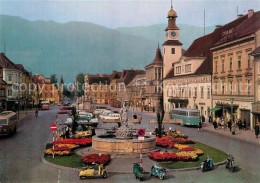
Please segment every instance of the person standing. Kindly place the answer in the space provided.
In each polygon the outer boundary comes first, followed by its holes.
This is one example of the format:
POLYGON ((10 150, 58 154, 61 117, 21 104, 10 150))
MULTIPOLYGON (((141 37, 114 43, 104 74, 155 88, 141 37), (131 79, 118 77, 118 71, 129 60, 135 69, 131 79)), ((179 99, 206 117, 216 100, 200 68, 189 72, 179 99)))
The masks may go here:
POLYGON ((247 128, 247 124, 245 119, 244 118, 243 125, 243 129, 246 130, 247 128))
POLYGON ((214 120, 213 124, 215 131, 217 127, 217 124, 216 120, 214 120))
POLYGON ((202 124, 201 120, 199 120, 198 129, 198 131, 202 131, 202 124))
POLYGON ((258 138, 259 132, 259 123, 256 123, 255 128, 255 132, 256 138, 258 138))
POLYGON ((235 136, 235 124, 233 122, 231 130, 233 136, 234 134, 235 136))
POLYGON ((230 132, 231 132, 232 124, 231 120, 229 120, 228 125, 229 130, 230 128, 230 132))
POLYGON ((238 121, 238 125, 240 131, 242 128, 242 120, 240 119, 238 121))
POLYGON ((212 122, 212 118, 210 114, 208 121, 210 124, 212 122))

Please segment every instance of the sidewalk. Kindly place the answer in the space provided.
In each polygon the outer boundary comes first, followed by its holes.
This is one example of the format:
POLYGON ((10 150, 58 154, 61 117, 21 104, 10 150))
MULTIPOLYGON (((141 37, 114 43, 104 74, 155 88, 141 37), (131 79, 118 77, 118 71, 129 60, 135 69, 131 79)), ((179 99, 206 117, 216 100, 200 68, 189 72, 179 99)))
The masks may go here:
POLYGON ((204 123, 202 129, 203 130, 215 133, 221 135, 222 135, 233 138, 238 140, 243 141, 254 144, 260 145, 260 135, 258 139, 256 138, 254 130, 253 131, 249 130, 238 130, 238 128, 236 128, 236 134, 234 135, 232 135, 229 129, 230 128, 223 129, 225 130, 219 129, 217 129, 215 130, 212 124, 208 123, 204 123))
MULTIPOLYGON (((214 129, 213 124, 211 124, 207 122, 206 121, 203 125, 202 130, 210 132, 217 134, 222 135, 238 140, 246 142, 253 144, 260 145, 260 134, 258 140, 255 135, 255 131, 253 130, 238 130, 238 128, 236 128, 236 134, 234 135, 232 135, 228 127, 224 130, 220 129, 214 129)), ((151 117, 152 118, 156 117, 156 114, 151 112, 142 112, 145 114, 151 117)), ((140 112, 139 110, 138 112, 140 112)), ((169 117, 168 115, 167 117, 169 117)))
MULTIPOLYGON (((19 111, 19 117, 18 121, 20 121, 25 118, 31 113, 34 113, 36 111, 34 110, 27 110, 27 115, 25 110, 21 110, 23 111, 19 111)), ((18 116, 18 112, 16 112, 17 114, 18 116)))

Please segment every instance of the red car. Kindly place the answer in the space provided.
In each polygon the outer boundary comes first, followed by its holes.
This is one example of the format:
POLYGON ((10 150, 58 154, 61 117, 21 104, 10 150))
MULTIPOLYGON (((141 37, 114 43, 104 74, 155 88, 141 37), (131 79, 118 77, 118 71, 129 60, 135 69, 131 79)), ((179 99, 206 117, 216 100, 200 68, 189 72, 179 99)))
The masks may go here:
POLYGON ((41 110, 49 110, 50 108, 49 104, 44 103, 44 104, 41 105, 41 110))

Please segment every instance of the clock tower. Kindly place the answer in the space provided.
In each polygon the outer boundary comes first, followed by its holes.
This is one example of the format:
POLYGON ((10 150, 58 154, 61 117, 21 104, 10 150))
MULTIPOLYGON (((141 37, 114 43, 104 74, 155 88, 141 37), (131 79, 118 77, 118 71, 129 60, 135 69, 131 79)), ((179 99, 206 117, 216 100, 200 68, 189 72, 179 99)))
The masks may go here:
POLYGON ((164 78, 166 77, 172 68, 173 63, 178 62, 180 59, 182 55, 182 44, 183 43, 179 42, 179 28, 176 26, 176 22, 177 14, 173 9, 171 5, 171 9, 168 13, 168 25, 166 29, 165 28, 166 34, 166 40, 164 44, 163 43, 164 51, 164 56, 163 63, 164 61, 163 68, 163 72, 164 78))

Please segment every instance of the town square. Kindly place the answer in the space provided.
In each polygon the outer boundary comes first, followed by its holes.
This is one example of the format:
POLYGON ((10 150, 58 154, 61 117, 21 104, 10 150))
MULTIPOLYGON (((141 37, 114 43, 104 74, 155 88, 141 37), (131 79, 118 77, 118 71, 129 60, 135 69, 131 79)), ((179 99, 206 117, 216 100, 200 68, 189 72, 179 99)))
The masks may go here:
POLYGON ((194 1, 165 0, 159 1, 138 0, 134 1, 107 0, 93 1, 27 1, 0 1, 0 123, 0 183, 11 182, 33 183, 42 182, 130 182, 168 182, 201 183, 229 182, 254 183, 260 182, 260 154, 260 84, 260 1, 194 1))

